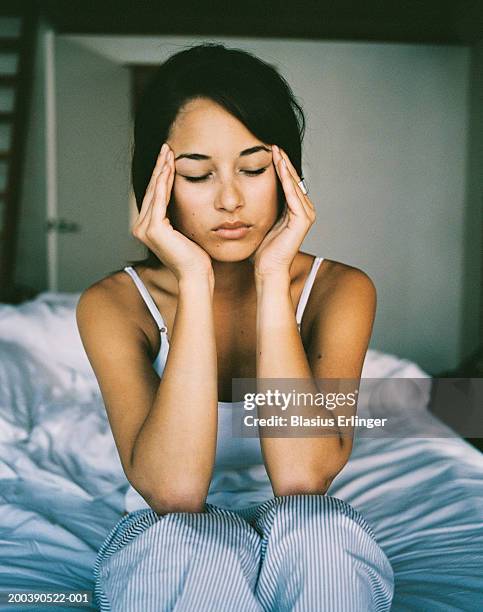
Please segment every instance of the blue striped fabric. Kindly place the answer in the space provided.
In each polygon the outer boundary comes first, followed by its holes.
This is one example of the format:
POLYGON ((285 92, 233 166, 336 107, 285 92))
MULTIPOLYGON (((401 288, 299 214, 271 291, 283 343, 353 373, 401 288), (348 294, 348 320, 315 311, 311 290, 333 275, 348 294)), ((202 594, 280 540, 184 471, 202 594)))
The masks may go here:
POLYGON ((196 513, 177 512, 159 515, 151 509, 136 510, 123 517, 112 530, 99 550, 94 569, 96 603, 101 611, 122 612, 214 612, 288 611, 311 612, 361 612, 390 610, 394 589, 394 573, 387 556, 377 542, 373 531, 361 514, 345 501, 329 495, 306 494, 274 497, 249 508, 230 510, 207 503, 204 512, 196 513))

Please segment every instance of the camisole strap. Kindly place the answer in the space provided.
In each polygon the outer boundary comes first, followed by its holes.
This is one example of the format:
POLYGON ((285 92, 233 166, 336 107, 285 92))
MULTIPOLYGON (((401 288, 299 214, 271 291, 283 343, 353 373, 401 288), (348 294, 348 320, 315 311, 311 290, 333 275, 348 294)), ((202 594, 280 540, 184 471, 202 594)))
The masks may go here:
POLYGON ((317 272, 318 269, 324 258, 322 257, 315 257, 310 271, 305 282, 301 296, 299 300, 298 306, 296 312, 296 319, 298 327, 300 328, 303 315, 317 272))
POLYGON ((150 294, 147 289, 140 277, 136 271, 132 266, 126 266, 123 270, 130 275, 139 291, 148 308, 155 320, 161 332, 166 332, 166 325, 163 318, 150 294))

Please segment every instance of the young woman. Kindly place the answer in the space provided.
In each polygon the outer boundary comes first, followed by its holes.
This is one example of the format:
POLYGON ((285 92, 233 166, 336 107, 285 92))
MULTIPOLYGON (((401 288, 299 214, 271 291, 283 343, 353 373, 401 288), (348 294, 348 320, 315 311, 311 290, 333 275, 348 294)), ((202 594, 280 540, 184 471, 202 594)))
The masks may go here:
POLYGON ((229 434, 232 378, 287 379, 360 378, 375 316, 376 291, 368 275, 354 267, 298 250, 316 218, 315 207, 302 180, 301 147, 305 123, 303 113, 285 80, 274 67, 245 52, 212 43, 181 50, 161 66, 146 90, 135 119, 132 177, 139 215, 132 232, 148 249, 148 258, 101 279, 83 292, 77 310, 78 327, 88 356, 97 377, 120 458, 130 486, 126 500, 126 512, 101 546, 95 565, 95 591, 101 610, 173 610, 182 611, 237 610, 389 610, 394 588, 392 567, 366 521, 350 504, 324 493, 350 457, 353 438, 339 435, 312 437, 258 437, 242 441, 229 434), (230 454, 243 464, 264 464, 274 494, 261 503, 231 510, 206 502, 213 471, 230 454))

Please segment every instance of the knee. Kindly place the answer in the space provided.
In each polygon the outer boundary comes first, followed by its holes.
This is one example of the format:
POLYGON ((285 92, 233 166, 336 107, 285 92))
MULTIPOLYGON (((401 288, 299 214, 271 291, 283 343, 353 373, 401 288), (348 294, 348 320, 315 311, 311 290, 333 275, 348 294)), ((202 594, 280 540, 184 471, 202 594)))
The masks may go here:
MULTIPOLYGON (((308 577, 315 576, 316 580, 311 583, 319 587, 322 573, 328 577, 324 583, 338 586, 347 585, 347 591, 354 587, 359 593, 368 592, 367 601, 391 601, 394 588, 394 573, 388 558, 376 540, 372 529, 361 514, 348 503, 336 497, 320 495, 291 495, 275 497, 267 501, 257 519, 256 524, 263 535, 263 555, 268 557, 290 576, 302 576, 301 583, 308 577)), ((373 605, 369 603, 364 609, 383 609, 381 604, 373 605)), ((331 586, 327 586, 329 595, 331 586)))
POLYGON ((319 494, 299 494, 293 495, 276 496, 263 504, 259 509, 255 524, 261 532, 265 534, 272 533, 289 536, 292 541, 296 541, 298 535, 302 541, 308 537, 323 538, 325 532, 329 538, 336 529, 339 534, 344 532, 354 534, 358 531, 362 531, 371 538, 375 538, 373 531, 364 518, 358 511, 345 501, 335 497, 319 494))

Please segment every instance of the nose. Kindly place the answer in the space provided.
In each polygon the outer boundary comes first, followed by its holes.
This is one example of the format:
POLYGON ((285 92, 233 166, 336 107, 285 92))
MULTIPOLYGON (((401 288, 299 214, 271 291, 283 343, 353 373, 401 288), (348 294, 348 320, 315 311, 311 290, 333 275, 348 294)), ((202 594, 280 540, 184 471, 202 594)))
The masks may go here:
POLYGON ((242 194, 241 194, 234 181, 231 180, 221 181, 215 200, 215 207, 218 209, 225 210, 231 212, 237 209, 243 202, 242 194))

